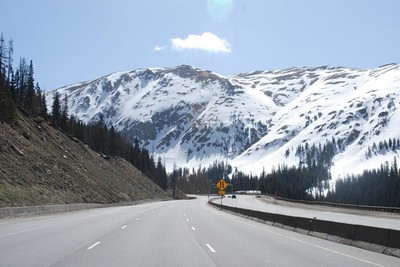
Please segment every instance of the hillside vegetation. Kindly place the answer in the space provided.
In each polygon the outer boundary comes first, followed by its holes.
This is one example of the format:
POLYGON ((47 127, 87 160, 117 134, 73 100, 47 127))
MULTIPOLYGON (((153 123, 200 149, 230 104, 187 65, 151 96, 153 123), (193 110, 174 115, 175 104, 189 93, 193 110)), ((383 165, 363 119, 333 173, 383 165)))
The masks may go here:
POLYGON ((0 207, 48 204, 75 203, 112 203, 151 198, 164 199, 170 198, 163 190, 125 160, 118 158, 104 156, 93 151, 86 145, 75 138, 70 137, 49 125, 47 121, 39 118, 34 119, 17 111, 17 118, 10 124, 0 122, 0 207))

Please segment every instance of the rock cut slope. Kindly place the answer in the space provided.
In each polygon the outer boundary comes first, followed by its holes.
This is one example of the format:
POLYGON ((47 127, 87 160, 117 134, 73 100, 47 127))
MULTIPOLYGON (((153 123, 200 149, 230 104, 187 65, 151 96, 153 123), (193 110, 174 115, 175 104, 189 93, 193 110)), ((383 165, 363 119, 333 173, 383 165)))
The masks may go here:
POLYGON ((333 175, 362 171, 364 168, 377 167, 386 160, 390 161, 399 154, 397 149, 383 151, 378 149, 368 153, 374 145, 389 139, 398 140, 400 133, 396 128, 400 120, 399 108, 400 68, 399 64, 390 64, 374 69, 364 70, 340 67, 294 68, 283 70, 242 73, 225 77, 212 72, 184 65, 174 68, 139 69, 115 73, 90 81, 64 87, 47 93, 47 102, 50 107, 55 93, 68 96, 69 113, 87 123, 97 121, 102 114, 107 124, 127 133, 130 138, 138 138, 150 151, 164 159, 168 169, 172 171, 173 165, 190 167, 206 166, 215 160, 227 161, 241 170, 258 174, 264 169, 269 170, 279 164, 298 165, 299 159, 295 152, 299 145, 324 144, 333 137, 342 144, 333 161, 333 175))
POLYGON ((72 203, 113 203, 143 199, 155 198, 160 199, 168 199, 167 194, 143 174, 126 161, 118 158, 104 158, 76 139, 71 138, 50 126, 47 122, 41 119, 33 119, 19 114, 17 120, 11 125, 0 123, 0 207, 72 203))

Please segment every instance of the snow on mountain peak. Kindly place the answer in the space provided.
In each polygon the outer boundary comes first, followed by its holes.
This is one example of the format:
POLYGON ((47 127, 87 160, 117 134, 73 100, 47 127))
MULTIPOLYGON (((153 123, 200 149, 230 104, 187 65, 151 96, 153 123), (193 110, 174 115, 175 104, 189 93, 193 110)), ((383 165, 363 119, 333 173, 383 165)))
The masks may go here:
POLYGON ((154 154, 165 159, 168 170, 172 170, 173 165, 190 167, 206 166, 215 160, 227 161, 240 170, 259 174, 263 169, 268 170, 281 164, 298 165, 299 159, 294 150, 300 145, 322 145, 334 139, 339 141, 343 146, 337 150, 333 160, 332 175, 337 176, 348 173, 359 173, 364 169, 377 167, 385 161, 392 161, 398 150, 369 152, 374 145, 389 139, 400 139, 400 133, 397 129, 400 122, 400 98, 398 93, 400 86, 400 64, 389 64, 374 69, 364 70, 340 67, 292 68, 283 70, 242 73, 225 77, 212 72, 184 65, 173 68, 139 69, 114 73, 95 80, 64 87, 47 93, 47 102, 50 108, 55 91, 63 95, 67 95, 70 114, 87 123, 97 121, 100 114, 104 116, 105 122, 126 133, 132 138, 136 138, 154 154))

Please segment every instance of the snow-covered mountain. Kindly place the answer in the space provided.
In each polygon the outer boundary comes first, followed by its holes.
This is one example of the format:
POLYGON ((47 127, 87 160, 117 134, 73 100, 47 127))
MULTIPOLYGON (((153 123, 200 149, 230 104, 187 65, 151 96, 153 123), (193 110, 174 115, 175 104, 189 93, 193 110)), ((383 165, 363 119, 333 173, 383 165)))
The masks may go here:
POLYGON ((385 160, 390 162, 399 154, 400 148, 377 149, 379 142, 400 139, 400 64, 390 64, 374 69, 364 70, 340 67, 292 68, 283 70, 242 73, 225 77, 206 70, 202 70, 185 65, 174 68, 162 68, 140 69, 115 73, 90 81, 64 87, 47 93, 47 101, 50 110, 55 92, 68 96, 69 113, 87 123, 97 121, 102 113, 108 126, 113 125, 117 130, 124 131, 132 138, 137 137, 156 157, 161 156, 170 171, 176 165, 190 167, 207 166, 215 160, 228 162, 242 171, 260 174, 263 169, 267 171, 279 164, 299 165, 299 158, 295 151, 299 145, 324 145, 327 141, 338 140, 340 145, 333 160, 332 175, 336 177, 348 173, 359 173, 364 169, 379 167, 385 160))

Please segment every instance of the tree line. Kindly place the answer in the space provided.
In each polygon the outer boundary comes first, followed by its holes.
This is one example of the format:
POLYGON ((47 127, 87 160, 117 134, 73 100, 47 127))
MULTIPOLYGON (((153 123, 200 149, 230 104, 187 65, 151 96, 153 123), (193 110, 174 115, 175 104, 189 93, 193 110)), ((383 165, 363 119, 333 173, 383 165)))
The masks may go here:
POLYGON ((33 61, 31 60, 28 62, 25 58, 21 58, 15 72, 13 68, 13 39, 9 40, 7 46, 2 33, 0 39, 0 82, 1 110, 0 121, 10 122, 14 119, 16 107, 33 116, 38 116, 47 117, 47 109, 44 95, 37 81, 35 84, 33 61))
POLYGON ((273 195, 285 198, 301 200, 313 200, 361 205, 400 207, 400 170, 395 157, 391 165, 387 162, 383 163, 380 168, 369 170, 365 170, 361 175, 350 175, 344 179, 338 179, 332 187, 331 180, 330 168, 326 166, 320 166, 315 162, 310 165, 289 166, 282 164, 268 173, 264 171, 259 175, 249 174, 233 169, 230 165, 223 162, 215 162, 208 167, 189 170, 188 168, 175 168, 170 177, 185 193, 215 194, 219 192, 215 185, 219 179, 223 178, 230 184, 225 193, 239 191, 258 190, 265 194, 273 195))
POLYGON ((52 110, 51 115, 49 115, 49 119, 52 124, 71 136, 80 140, 95 151, 102 154, 106 159, 110 156, 114 156, 123 158, 128 161, 147 176, 158 185, 165 190, 167 187, 167 174, 163 162, 159 156, 157 162, 145 147, 140 148, 138 139, 130 140, 124 135, 116 130, 113 126, 107 127, 103 115, 100 115, 96 123, 86 124, 72 116, 68 116, 68 100, 66 94, 61 101, 61 95, 56 92, 53 99, 52 110))
POLYGON ((175 182, 178 187, 186 193, 197 194, 214 194, 219 192, 215 185, 222 177, 226 181, 230 184, 226 190, 227 192, 258 190, 265 194, 276 195, 287 198, 298 199, 313 199, 313 194, 307 189, 314 188, 319 188, 319 194, 322 195, 322 191, 329 185, 327 179, 323 180, 319 177, 325 176, 329 177, 325 168, 320 168, 315 165, 310 168, 304 166, 299 168, 295 166, 291 167, 284 165, 279 165, 277 169, 273 169, 270 173, 263 172, 259 175, 248 174, 244 173, 224 162, 215 162, 207 167, 199 167, 198 169, 178 168, 174 167, 173 171, 170 175, 170 180, 175 182))
POLYGON ((39 116, 47 120, 56 128, 64 132, 72 137, 80 140, 95 151, 102 154, 106 158, 113 156, 124 158, 141 171, 162 188, 166 190, 167 184, 167 174, 164 166, 160 158, 156 161, 146 148, 139 148, 139 140, 129 140, 123 135, 115 130, 113 126, 107 127, 101 115, 97 123, 90 124, 86 124, 68 114, 68 101, 67 96, 61 96, 57 92, 53 99, 50 114, 48 111, 45 96, 40 88, 39 83, 35 83, 33 62, 30 60, 28 65, 26 58, 21 58, 18 67, 14 72, 13 67, 13 41, 10 40, 7 46, 2 33, 0 39, 0 122, 12 123, 16 118, 18 109, 27 115, 34 117, 39 116))
POLYGON ((377 145, 375 141, 372 146, 368 146, 368 148, 365 154, 366 159, 368 159, 379 154, 385 154, 391 151, 396 152, 400 149, 400 139, 392 138, 390 138, 387 140, 380 141, 377 145))
POLYGON ((392 164, 386 162, 380 166, 380 168, 369 170, 365 170, 361 175, 348 175, 345 179, 336 180, 335 188, 329 191, 325 199, 332 202, 351 204, 375 206, 400 207, 400 170, 399 170, 396 157, 395 156, 392 164))

